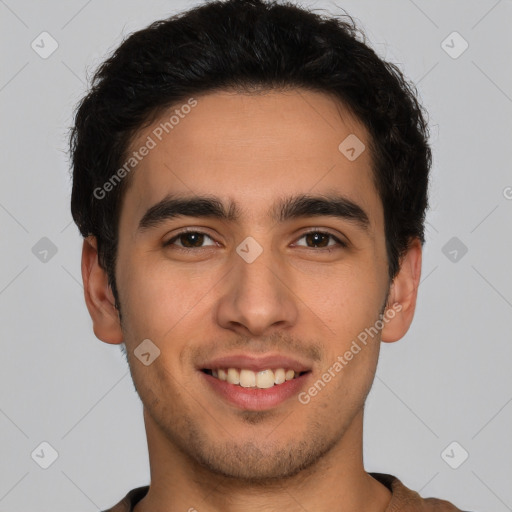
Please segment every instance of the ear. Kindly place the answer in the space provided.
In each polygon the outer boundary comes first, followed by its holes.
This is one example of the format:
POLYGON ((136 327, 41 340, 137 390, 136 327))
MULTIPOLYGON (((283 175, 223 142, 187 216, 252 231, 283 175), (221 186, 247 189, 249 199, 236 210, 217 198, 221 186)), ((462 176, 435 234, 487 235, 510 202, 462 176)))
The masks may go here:
POLYGON ((93 331, 97 338, 107 343, 114 344, 119 344, 123 342, 123 338, 118 311, 115 307, 115 300, 111 289, 108 283, 108 277, 106 272, 100 265, 98 260, 97 241, 94 236, 88 236, 84 241, 83 245, 81 267, 85 299, 88 310, 93 322, 93 331))
POLYGON ((384 342, 395 342, 402 338, 406 333, 411 325, 415 310, 418 289, 421 275, 422 249, 421 242, 417 237, 411 240, 408 250, 402 258, 399 272, 395 277, 391 285, 388 297, 387 308, 384 314, 384 326, 381 333, 381 340, 384 342), (390 313, 394 310, 394 316, 390 313))

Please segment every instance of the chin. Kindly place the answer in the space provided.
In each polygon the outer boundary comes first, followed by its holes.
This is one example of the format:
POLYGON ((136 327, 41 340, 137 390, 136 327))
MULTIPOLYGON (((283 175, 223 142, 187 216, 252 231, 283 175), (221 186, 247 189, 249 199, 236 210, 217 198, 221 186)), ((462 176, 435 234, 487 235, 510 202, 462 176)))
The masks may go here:
POLYGON ((204 433, 200 432, 193 425, 188 425, 186 439, 180 439, 181 450, 199 466, 208 472, 225 478, 238 481, 242 484, 267 485, 271 482, 282 481, 294 477, 303 471, 315 465, 336 445, 338 439, 319 435, 318 431, 303 434, 302 440, 292 439, 269 442, 265 433, 257 438, 253 436, 251 441, 242 442, 235 439, 221 443, 206 439, 204 433))

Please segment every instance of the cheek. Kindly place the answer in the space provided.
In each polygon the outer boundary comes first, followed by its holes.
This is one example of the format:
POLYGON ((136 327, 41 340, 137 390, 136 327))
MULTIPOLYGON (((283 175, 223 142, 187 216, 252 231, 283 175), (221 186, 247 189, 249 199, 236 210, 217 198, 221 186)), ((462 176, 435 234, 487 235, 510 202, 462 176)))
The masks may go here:
POLYGON ((365 261, 361 260, 353 260, 343 265, 336 266, 332 265, 296 269, 297 275, 294 281, 297 295, 315 314, 318 321, 324 322, 329 328, 329 332, 340 342, 346 341, 347 336, 355 336, 370 323, 375 322, 385 299, 386 285, 385 281, 379 273, 382 269, 376 268, 374 261, 365 261))
POLYGON ((119 273, 119 282, 123 284, 120 293, 123 316, 126 321, 125 326, 131 336, 135 338, 150 338, 163 342, 183 324, 189 323, 191 318, 196 317, 198 310, 204 316, 204 309, 208 302, 208 294, 221 277, 216 271, 204 272, 195 276, 192 272, 161 258, 138 258, 133 257, 130 261, 123 262, 123 271, 119 273))
POLYGON ((380 269, 359 260, 355 264, 343 266, 326 274, 317 274, 315 279, 302 280, 300 297, 309 297, 303 300, 316 315, 310 316, 312 322, 323 323, 330 329, 322 329, 325 358, 320 379, 329 388, 323 399, 318 400, 332 411, 339 411, 350 402, 355 407, 368 392, 373 381, 380 348, 380 332, 375 330, 375 324, 385 299, 386 285, 385 281, 379 273, 380 269))

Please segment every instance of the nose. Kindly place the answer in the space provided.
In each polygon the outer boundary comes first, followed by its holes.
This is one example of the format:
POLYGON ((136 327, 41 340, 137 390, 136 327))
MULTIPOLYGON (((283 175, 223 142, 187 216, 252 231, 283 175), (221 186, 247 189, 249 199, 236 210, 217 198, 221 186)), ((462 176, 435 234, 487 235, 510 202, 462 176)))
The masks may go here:
POLYGON ((293 278, 273 255, 271 251, 264 250, 258 258, 250 263, 246 261, 237 254, 232 255, 234 260, 232 269, 226 277, 225 287, 218 302, 216 311, 218 324, 224 328, 234 330, 243 335, 259 336, 272 334, 276 329, 285 329, 293 325, 297 320, 298 315, 297 302, 299 300, 293 291, 293 278))

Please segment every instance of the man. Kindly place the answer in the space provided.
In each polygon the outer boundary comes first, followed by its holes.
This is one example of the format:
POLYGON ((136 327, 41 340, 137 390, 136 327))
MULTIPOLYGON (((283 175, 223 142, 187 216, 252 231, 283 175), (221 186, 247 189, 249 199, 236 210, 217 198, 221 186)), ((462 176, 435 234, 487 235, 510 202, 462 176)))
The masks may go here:
POLYGON ((207 3, 167 20, 159 21, 129 37, 98 70, 91 90, 78 107, 71 139, 73 174, 72 215, 84 237, 82 271, 86 301, 97 337, 106 343, 123 344, 137 392, 143 402, 151 471, 151 485, 132 490, 112 511, 396 511, 458 511, 454 505, 436 498, 423 499, 393 475, 365 472, 362 457, 363 410, 376 372, 380 342, 395 342, 405 335, 413 319, 420 276, 428 177, 431 161, 427 124, 413 91, 396 66, 382 61, 357 36, 353 23, 321 17, 292 5, 250 0, 207 3))

